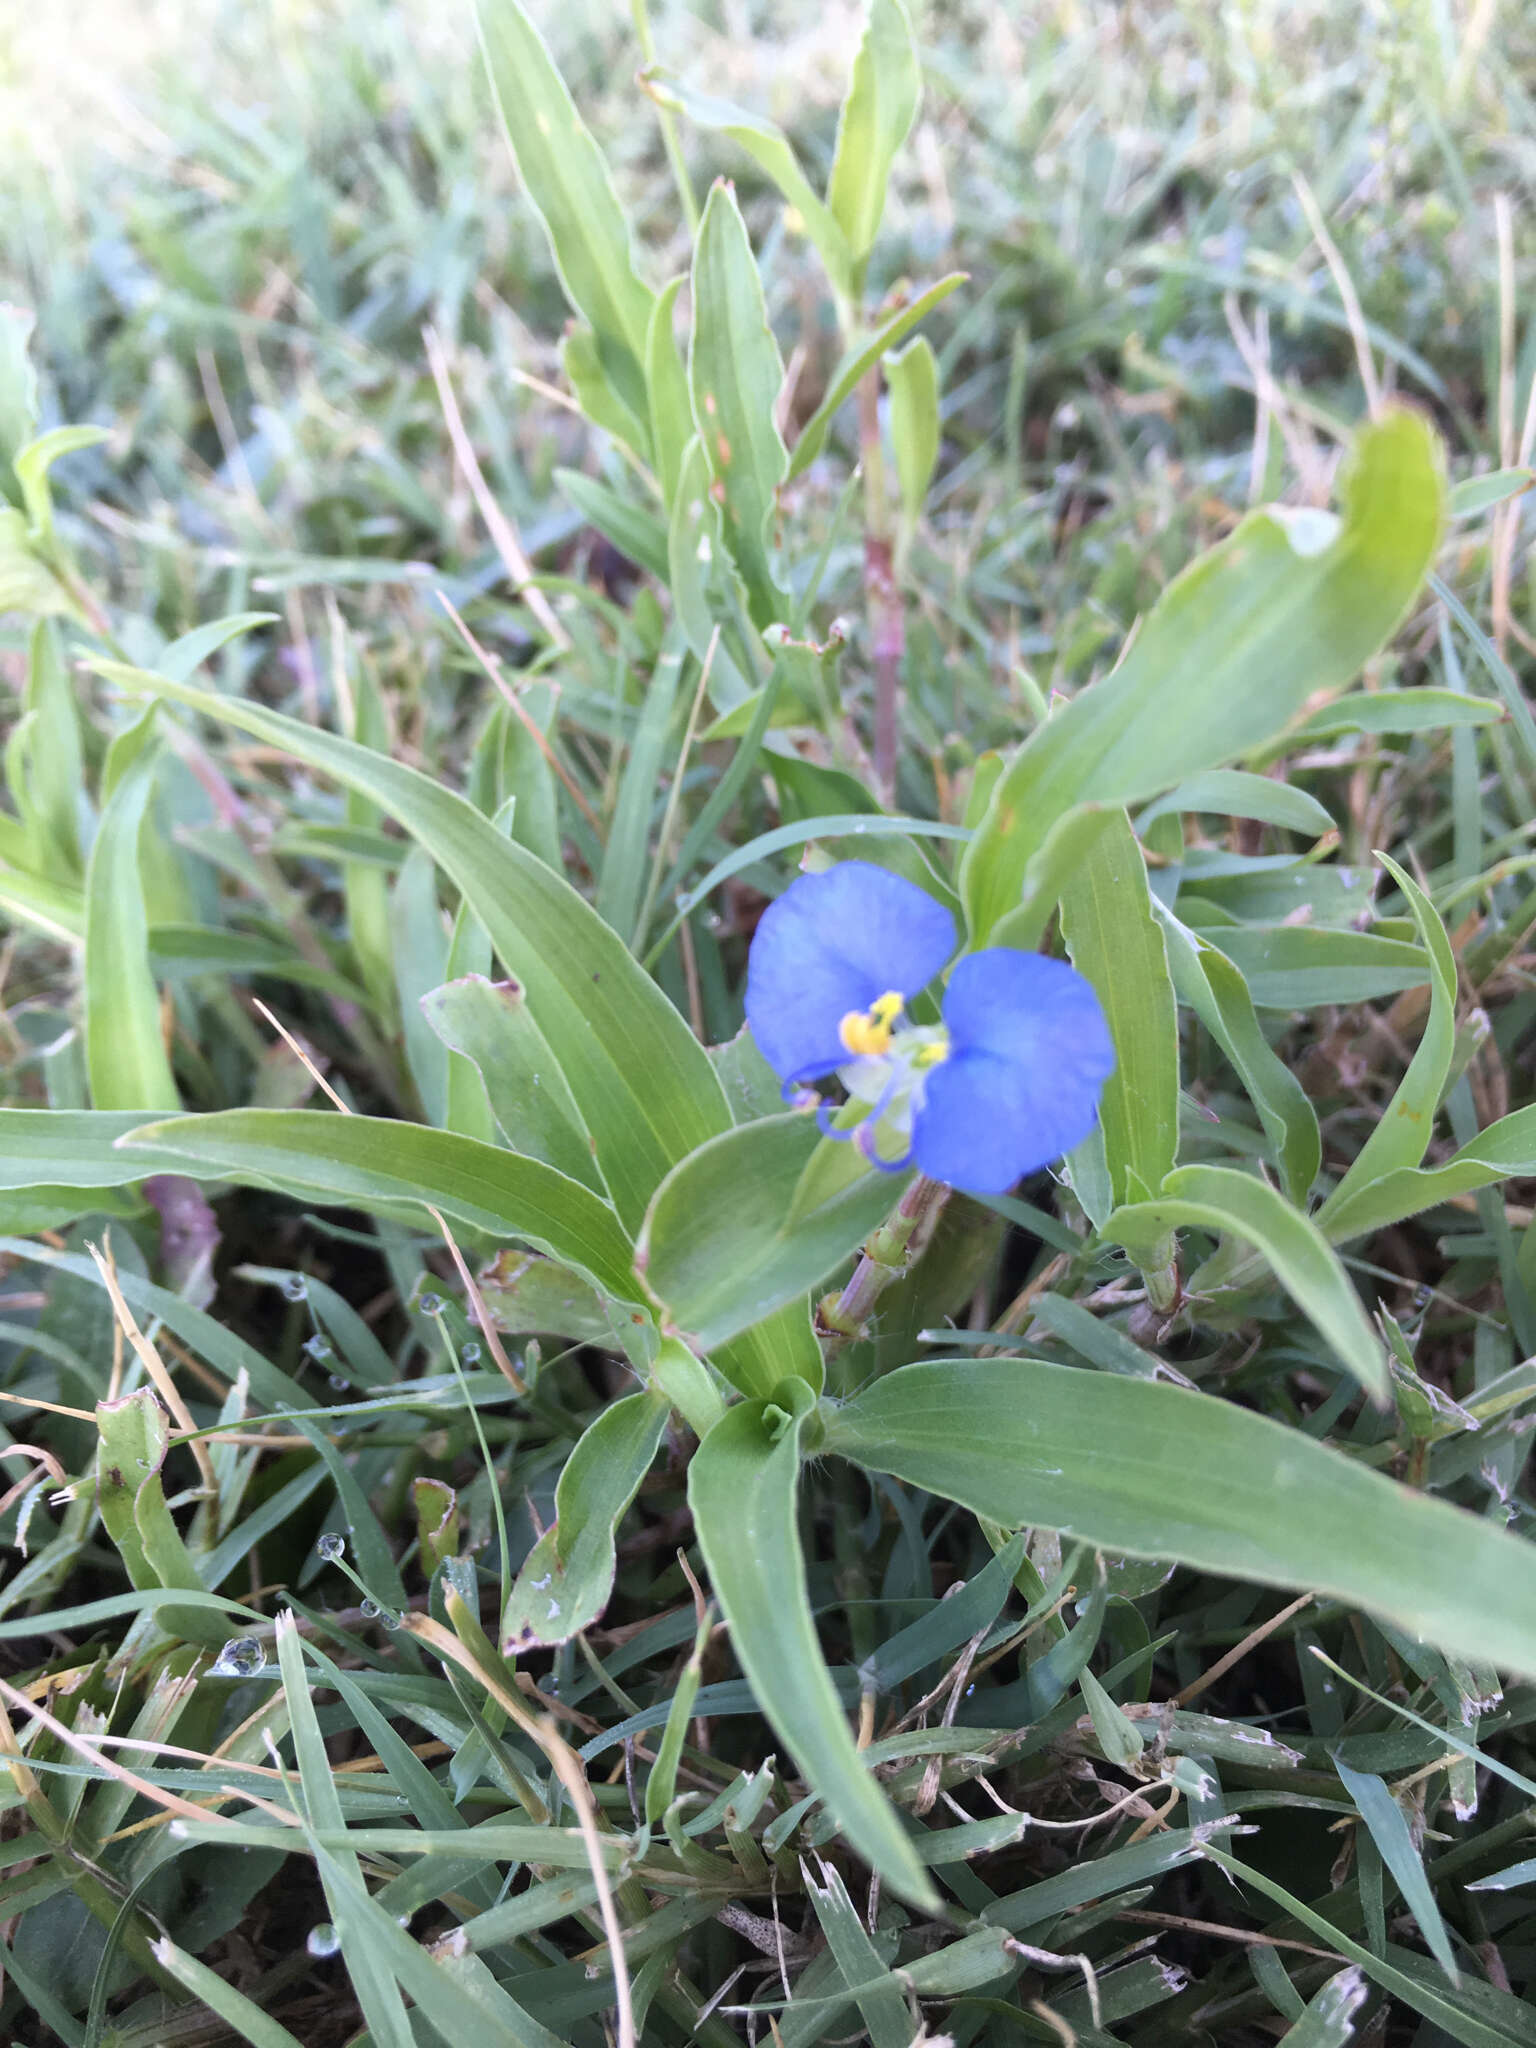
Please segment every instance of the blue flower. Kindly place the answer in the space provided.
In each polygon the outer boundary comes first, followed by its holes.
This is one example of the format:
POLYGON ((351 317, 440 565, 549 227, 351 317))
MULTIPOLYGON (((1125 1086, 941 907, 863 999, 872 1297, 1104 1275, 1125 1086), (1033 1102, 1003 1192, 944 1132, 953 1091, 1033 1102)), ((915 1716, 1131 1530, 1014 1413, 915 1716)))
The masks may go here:
POLYGON ((1021 950, 991 949, 964 957, 951 973, 937 1027, 906 1022, 908 1004, 938 975, 956 947, 955 925, 948 911, 923 889, 881 868, 852 860, 800 878, 763 914, 747 963, 746 1015, 757 1045, 790 1094, 836 1073, 849 1094, 846 1108, 820 1110, 824 1130, 854 1139, 873 1162, 892 1171, 914 1162, 925 1175, 980 1193, 999 1193, 1074 1147, 1091 1132, 1115 1057, 1109 1032, 1092 985, 1064 962, 1021 950), (904 1148, 894 1157, 885 1148, 893 1138, 904 1148))

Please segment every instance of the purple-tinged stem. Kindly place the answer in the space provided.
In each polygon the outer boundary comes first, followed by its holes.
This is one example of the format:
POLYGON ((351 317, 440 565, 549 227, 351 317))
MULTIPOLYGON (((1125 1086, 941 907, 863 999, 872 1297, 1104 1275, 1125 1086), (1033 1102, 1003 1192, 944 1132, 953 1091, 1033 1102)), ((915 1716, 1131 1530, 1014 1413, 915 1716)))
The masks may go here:
POLYGON ((877 797, 888 806, 894 801, 899 744, 900 676, 905 653, 905 625, 903 605, 895 570, 879 413, 881 374, 878 364, 867 373, 860 386, 860 447, 865 499, 865 587, 875 688, 873 758, 877 797))

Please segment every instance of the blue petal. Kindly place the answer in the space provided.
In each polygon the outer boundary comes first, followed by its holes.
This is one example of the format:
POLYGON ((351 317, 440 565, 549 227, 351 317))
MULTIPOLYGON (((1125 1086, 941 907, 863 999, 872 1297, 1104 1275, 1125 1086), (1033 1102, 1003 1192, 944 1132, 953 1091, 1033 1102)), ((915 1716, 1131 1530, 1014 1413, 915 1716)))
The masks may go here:
POLYGON ((1035 954, 995 948, 967 957, 957 965, 946 993, 943 1018, 951 1034, 950 1057, 928 1073, 924 1101, 913 1130, 916 1161, 925 1175, 980 1193, 1003 1193, 1025 1174, 1052 1162, 1089 1135, 1097 1118, 1099 1098, 1116 1062, 1109 1031, 1093 987, 1068 964, 1035 954))
POLYGON ((850 860, 817 874, 802 875, 764 912, 750 948, 745 1002, 746 1016, 759 1050, 781 1079, 809 1080, 830 1073, 849 1058, 837 1028, 849 1011, 867 1011, 879 996, 894 989, 910 999, 940 971, 955 947, 955 927, 949 912, 924 890, 883 868, 850 860))

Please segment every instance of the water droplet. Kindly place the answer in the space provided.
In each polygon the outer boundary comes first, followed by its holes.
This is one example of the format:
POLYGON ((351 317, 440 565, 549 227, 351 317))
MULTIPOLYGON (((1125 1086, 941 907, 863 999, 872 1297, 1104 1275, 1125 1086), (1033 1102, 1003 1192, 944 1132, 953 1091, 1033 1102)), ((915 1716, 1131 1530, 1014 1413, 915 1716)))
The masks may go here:
POLYGON ((421 1295, 417 1305, 420 1312, 425 1315, 435 1317, 442 1314, 445 1304, 442 1297, 434 1292, 428 1292, 421 1295))
POLYGON ((328 1561, 337 1561, 345 1554, 345 1539, 337 1532, 327 1532, 318 1539, 317 1550, 320 1556, 328 1561))
POLYGON ((467 1365, 478 1363, 482 1355, 481 1345, 472 1339, 463 1345, 461 1353, 461 1361, 467 1365))
POLYGON ((377 1618, 382 1612, 379 1604, 370 1597, 364 1597, 360 1604, 360 1611, 365 1618, 372 1619, 377 1618))
POLYGON ((402 1625, 402 1616, 381 1608, 380 1617, 383 1627, 387 1630, 394 1631, 399 1629, 402 1625))
POLYGON ((346 1390, 350 1384, 349 1380, 343 1375, 334 1373, 328 1376, 328 1384, 334 1390, 346 1390))
POLYGON ((308 1338, 303 1347, 305 1353, 312 1361, 321 1362, 333 1356, 333 1347, 323 1335, 316 1333, 308 1338))
POLYGON ((340 1938, 334 1926, 329 1923, 320 1923, 311 1928, 306 1938, 306 1948, 311 1955, 317 1958, 328 1958, 337 1954, 341 1946, 340 1938))
POLYGON ((284 1292, 288 1299, 297 1302, 307 1299, 307 1279, 301 1274, 290 1274, 284 1282, 284 1292))
POLYGON ((229 1640, 225 1643, 209 1672, 210 1676, 248 1678, 260 1672, 266 1664, 266 1651, 257 1639, 248 1636, 229 1640))

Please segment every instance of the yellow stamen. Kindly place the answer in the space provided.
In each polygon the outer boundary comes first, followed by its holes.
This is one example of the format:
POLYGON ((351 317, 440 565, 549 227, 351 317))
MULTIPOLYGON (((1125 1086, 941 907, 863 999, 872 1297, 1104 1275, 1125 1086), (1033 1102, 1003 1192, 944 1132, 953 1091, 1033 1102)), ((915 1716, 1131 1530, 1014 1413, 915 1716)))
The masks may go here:
POLYGON ((867 1012, 851 1011, 840 1020, 839 1033, 842 1044, 850 1053, 859 1056, 882 1056, 889 1050, 894 1024, 904 1008, 904 999, 900 992, 888 991, 880 996, 867 1012))
POLYGON ((913 1070, 919 1072, 925 1071, 947 1060, 950 1053, 950 1047, 947 1038, 933 1040, 921 1046, 912 1058, 913 1070))

